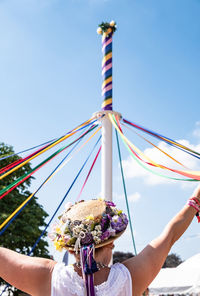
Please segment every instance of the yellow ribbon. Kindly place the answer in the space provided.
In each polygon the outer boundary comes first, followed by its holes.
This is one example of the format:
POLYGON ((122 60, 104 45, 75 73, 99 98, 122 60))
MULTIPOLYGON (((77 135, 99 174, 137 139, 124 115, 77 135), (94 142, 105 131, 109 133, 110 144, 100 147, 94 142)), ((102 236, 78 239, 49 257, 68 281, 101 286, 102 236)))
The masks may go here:
POLYGON ((107 114, 109 115, 109 118, 114 126, 121 135, 126 142, 139 154, 145 159, 149 162, 153 164, 153 165, 161 168, 162 166, 158 164, 153 161, 147 156, 138 148, 124 136, 124 135, 120 130, 114 121, 111 114, 107 114))
POLYGON ((111 98, 109 99, 108 99, 104 101, 103 102, 101 106, 102 108, 106 106, 107 106, 107 105, 112 103, 112 98, 111 98))
POLYGON ((89 123, 93 118, 89 119, 89 120, 85 122, 81 125, 73 130, 71 133, 66 135, 60 139, 50 145, 51 146, 46 147, 46 148, 35 155, 34 155, 30 158, 23 162, 18 165, 1 176, 0 175, 0 180, 2 179, 24 165, 29 162, 33 159, 50 149, 61 142, 68 138, 76 133, 79 128, 89 123))
POLYGON ((150 163, 157 167, 171 171, 177 172, 179 173, 183 173, 195 176, 200 176, 200 171, 196 171, 188 170, 190 171, 184 170, 174 170, 164 166, 156 163, 153 161, 148 157, 138 148, 128 140, 120 130, 114 121, 111 114, 109 114, 109 117, 112 123, 117 130, 120 134, 122 137, 126 142, 128 144, 139 154, 150 163))
POLYGON ((105 62, 111 58, 112 58, 112 52, 111 52, 105 56, 102 60, 102 67, 105 63, 105 62))
MULTIPOLYGON (((186 168, 183 164, 171 156, 166 152, 151 142, 144 137, 139 134, 138 133, 134 131, 135 135, 136 134, 141 138, 150 144, 164 154, 177 163, 182 166, 186 168)), ((133 132, 133 130, 132 130, 127 126, 122 123, 123 127, 124 126, 133 132)))
POLYGON ((108 78, 102 83, 102 91, 104 87, 104 86, 111 82, 112 82, 112 76, 108 78))
MULTIPOLYGON (((69 160, 71 160, 73 156, 79 152, 86 144, 87 143, 92 139, 101 128, 100 126, 83 144, 82 145, 74 154, 71 158, 64 163, 61 167, 57 168, 53 174, 47 178, 43 185, 44 185, 62 168, 63 168, 65 164, 69 162, 69 160)), ((20 211, 27 202, 36 194, 37 190, 29 196, 13 213, 0 225, 0 230, 14 217, 16 213, 20 211)))

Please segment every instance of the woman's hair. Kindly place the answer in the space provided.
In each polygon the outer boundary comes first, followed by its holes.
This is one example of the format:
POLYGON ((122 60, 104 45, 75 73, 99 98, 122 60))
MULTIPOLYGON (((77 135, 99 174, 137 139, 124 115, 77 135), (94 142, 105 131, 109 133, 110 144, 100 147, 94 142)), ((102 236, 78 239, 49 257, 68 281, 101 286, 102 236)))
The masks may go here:
MULTIPOLYGON (((113 245, 113 242, 110 243, 110 244, 97 248, 95 248, 95 252, 94 257, 98 257, 103 251, 106 247, 107 249, 109 245, 113 245)), ((80 251, 77 252, 73 250, 69 250, 69 253, 75 256, 76 259, 80 260, 80 251)))

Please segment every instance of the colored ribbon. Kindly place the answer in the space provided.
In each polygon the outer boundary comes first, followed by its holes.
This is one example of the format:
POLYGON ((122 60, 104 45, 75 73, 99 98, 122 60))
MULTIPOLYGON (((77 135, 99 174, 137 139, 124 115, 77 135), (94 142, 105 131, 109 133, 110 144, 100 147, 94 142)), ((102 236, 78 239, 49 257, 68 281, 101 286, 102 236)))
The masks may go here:
MULTIPOLYGON (((164 177, 169 179, 185 181, 196 181, 200 180, 200 176, 199 175, 195 175, 194 172, 187 173, 186 171, 175 170, 159 164, 157 164, 154 162, 153 162, 148 158, 151 161, 146 161, 139 156, 134 150, 133 147, 138 151, 140 152, 140 150, 128 140, 120 130, 116 123, 112 117, 113 116, 109 114, 109 117, 115 128, 116 128, 120 135, 125 145, 131 154, 134 159, 138 162, 138 164, 147 170, 159 176, 164 177), (166 169, 188 177, 190 179, 185 179, 175 178, 163 175, 153 171, 146 167, 142 162, 146 163, 146 164, 164 169, 166 169)), ((142 152, 141 153, 142 155, 146 157, 142 152)), ((198 172, 196 173, 200 174, 200 172, 198 172)))
MULTIPOLYGON (((180 170, 172 169, 168 167, 157 163, 153 161, 142 152, 125 137, 120 131, 125 140, 131 147, 149 161, 147 161, 147 162, 140 158, 140 160, 141 160, 150 165, 158 167, 164 169, 169 170, 176 173, 180 174, 184 176, 198 180, 200 180, 200 171, 185 171, 180 170)), ((111 116, 110 113, 109 116, 111 116)))
MULTIPOLYGON (((82 128, 82 126, 78 126, 80 127, 76 128, 71 132, 60 138, 54 142, 49 145, 47 145, 47 147, 40 149, 39 150, 35 155, 35 153, 28 157, 22 160, 24 161, 19 160, 21 162, 2 175, 0 176, 0 180, 2 179, 16 170, 24 165, 29 162, 37 156, 45 152, 56 145, 65 140, 76 133, 77 131, 78 133, 79 128, 82 128)), ((85 124, 83 126, 87 124, 91 119, 89 121, 85 122, 85 124)))
POLYGON ((125 181, 124 175, 122 162, 121 155, 120 147, 119 142, 117 131, 115 128, 115 130, 117 143, 119 159, 120 163, 120 167, 122 179, 123 186, 125 198, 127 210, 129 222, 131 234, 133 244, 134 252, 135 250, 135 255, 137 255, 136 246, 133 232, 132 221, 130 213, 129 205, 128 200, 125 181))
MULTIPOLYGON (((72 151, 75 148, 72 148, 65 158, 59 163, 59 164, 53 171, 45 180, 34 193, 31 194, 18 208, 4 221, 0 226, 0 230, 13 218, 15 218, 18 214, 30 201, 35 195, 42 187, 45 184, 58 172, 59 168, 64 161, 72 151)), ((98 145, 97 144, 101 137, 100 137, 96 144, 94 145, 98 145)), ((3 232, 0 232, 0 236, 2 233, 3 232)), ((98 131, 95 131, 95 135, 96 133, 98 131)), ((91 155, 90 153, 89 157, 91 155)), ((6 226, 5 228, 7 228, 6 226)), ((4 232, 4 229, 3 230, 4 232)))
POLYGON ((133 132, 145 141, 151 145, 165 155, 171 159, 175 162, 184 167, 184 168, 188 168, 186 167, 180 162, 171 156, 166 152, 157 146, 147 139, 131 129, 131 128, 122 123, 122 125, 133 132))
POLYGON ((94 164, 95 164, 101 150, 102 145, 101 147, 100 145, 99 151, 98 149, 97 155, 96 155, 91 167, 86 178, 82 187, 79 194, 76 199, 77 202, 79 200, 83 190, 87 182, 92 170, 94 166, 94 164))
MULTIPOLYGON (((18 152, 8 155, 5 156, 0 158, 0 161, 11 157, 14 156, 24 153, 37 148, 48 144, 57 140, 59 138, 55 138, 55 139, 50 140, 46 142, 32 147, 18 152)), ((97 120, 95 119, 94 121, 93 118, 94 120, 94 117, 86 121, 81 124, 77 127, 76 128, 80 127, 79 126, 83 126, 84 129, 84 123, 89 123, 89 121, 91 125, 92 124, 97 120), (92 119, 93 121, 92 123, 92 119)), ((67 133, 67 134, 72 132, 73 130, 67 133)))
MULTIPOLYGON (((1 199, 13 190, 27 179, 30 177, 41 168, 51 160, 66 149, 72 145, 76 142, 81 138, 88 134, 90 132, 97 127, 97 125, 91 127, 79 137, 69 144, 61 148, 55 152, 34 168, 30 170, 25 174, 4 188, 5 189, 0 190, 0 199, 1 199)), ((96 133, 92 134, 95 135, 95 134, 96 133)), ((89 137, 88 141, 90 139, 89 137)), ((98 131, 100 128, 97 130, 98 131)))
POLYGON ((87 296, 95 296, 94 281, 94 272, 98 271, 97 264, 96 266, 96 262, 94 259, 94 246, 93 244, 91 245, 81 247, 80 252, 81 265, 83 278, 85 283, 85 288, 87 296))
POLYGON ((48 144, 58 139, 55 139, 57 138, 50 140, 46 142, 32 147, 18 152, 5 156, 0 158, 0 162, 1 161, 3 160, 11 157, 14 156, 24 153, 37 148, 48 144))
POLYGON ((161 140, 162 140, 170 145, 174 146, 181 150, 182 150, 195 157, 199 159, 200 159, 200 153, 189 148, 169 138, 154 132, 138 125, 129 121, 125 119, 123 119, 124 122, 136 128, 141 130, 146 133, 150 134, 155 137, 160 139, 161 140))

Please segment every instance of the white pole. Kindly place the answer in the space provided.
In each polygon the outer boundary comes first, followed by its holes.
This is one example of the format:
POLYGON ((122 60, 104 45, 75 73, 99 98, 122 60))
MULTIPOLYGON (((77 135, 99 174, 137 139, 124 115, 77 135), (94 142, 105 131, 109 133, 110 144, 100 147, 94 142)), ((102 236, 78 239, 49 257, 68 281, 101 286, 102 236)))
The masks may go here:
POLYGON ((106 112, 105 113, 102 119, 102 151, 101 156, 102 154, 101 165, 101 191, 102 197, 106 200, 112 201, 112 124, 108 117, 108 113, 112 111, 112 36, 116 29, 116 24, 113 20, 109 23, 101 23, 97 31, 100 34, 102 34, 102 51, 103 55, 102 64, 102 74, 103 78, 102 87, 102 94, 103 98, 102 107, 102 112, 106 112))
POLYGON ((102 145, 101 172, 101 185, 102 197, 106 200, 112 201, 112 124, 109 119, 107 112, 104 117, 102 119, 102 145))
MULTIPOLYGON (((112 113, 112 35, 116 29, 116 25, 114 21, 108 23, 102 23, 99 28, 97 32, 102 34, 102 50, 103 54, 102 67, 102 73, 103 77, 102 90, 103 101, 102 106, 102 111, 104 116, 101 118, 102 126, 102 136, 101 169, 101 191, 102 197, 106 200, 112 201, 112 124, 109 119, 108 114, 112 113)), ((112 258, 110 263, 112 265, 112 258)))
MULTIPOLYGON (((112 201, 112 124, 108 118, 108 114, 106 114, 102 119, 102 139, 101 168, 101 179, 102 197, 106 200, 112 201)), ((112 256, 109 265, 110 267, 113 263, 113 258, 112 256)))

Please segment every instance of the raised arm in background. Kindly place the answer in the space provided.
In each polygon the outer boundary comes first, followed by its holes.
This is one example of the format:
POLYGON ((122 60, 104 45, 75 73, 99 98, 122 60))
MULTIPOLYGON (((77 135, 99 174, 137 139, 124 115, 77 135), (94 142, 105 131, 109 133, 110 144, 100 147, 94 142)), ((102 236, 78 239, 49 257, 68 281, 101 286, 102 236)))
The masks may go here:
POLYGON ((0 247, 0 277, 12 285, 21 290, 31 295, 38 296, 46 296, 50 295, 51 281, 51 275, 53 268, 56 263, 52 260, 34 257, 30 257, 26 256, 5 248, 0 247))
MULTIPOLYGON (((192 221, 194 217, 197 212, 193 207, 186 205, 167 225, 163 231, 160 236, 155 239, 148 245, 135 257, 127 260, 123 263, 129 270, 131 274, 133 285, 133 296, 140 296, 146 289, 156 276, 162 267, 167 256, 170 250, 173 245, 181 236, 186 230, 192 221)), ((192 196, 197 198, 200 202, 200 186, 198 186, 194 192, 192 196)))

